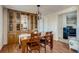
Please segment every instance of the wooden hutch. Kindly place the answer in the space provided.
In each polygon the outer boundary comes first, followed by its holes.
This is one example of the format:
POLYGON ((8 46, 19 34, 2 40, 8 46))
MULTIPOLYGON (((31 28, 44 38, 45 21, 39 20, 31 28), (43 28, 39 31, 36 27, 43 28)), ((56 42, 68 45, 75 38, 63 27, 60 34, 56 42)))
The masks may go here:
POLYGON ((19 11, 8 9, 8 44, 18 43, 18 35, 22 33, 33 32, 31 31, 37 28, 37 15, 32 13, 25 12, 21 11, 19 11))

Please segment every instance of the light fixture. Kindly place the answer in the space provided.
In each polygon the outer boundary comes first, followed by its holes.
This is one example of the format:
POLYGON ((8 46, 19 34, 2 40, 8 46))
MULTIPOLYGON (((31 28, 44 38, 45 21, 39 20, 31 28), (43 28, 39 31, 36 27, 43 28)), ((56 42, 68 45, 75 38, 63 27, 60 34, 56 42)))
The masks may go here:
POLYGON ((44 19, 42 17, 42 15, 40 11, 40 5, 37 5, 37 16, 38 28, 39 31, 40 27, 40 21, 38 20, 43 20, 43 32, 44 34, 44 19))
POLYGON ((38 20, 42 20, 43 24, 43 34, 44 32, 44 20, 42 16, 42 13, 40 11, 40 5, 37 5, 37 16, 38 28, 39 31, 40 27, 40 21, 38 20))
POLYGON ((37 15, 38 21, 41 17, 40 8, 40 5, 37 5, 37 15))

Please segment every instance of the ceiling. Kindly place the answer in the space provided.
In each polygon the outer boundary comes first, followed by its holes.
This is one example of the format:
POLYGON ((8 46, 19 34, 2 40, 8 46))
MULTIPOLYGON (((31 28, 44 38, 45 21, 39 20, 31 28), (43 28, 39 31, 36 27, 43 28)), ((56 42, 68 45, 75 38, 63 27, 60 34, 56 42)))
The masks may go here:
MULTIPOLYGON (((41 5, 40 8, 40 12, 43 14, 47 14, 53 12, 51 13, 55 12, 60 11, 67 8, 71 7, 71 5, 41 5)), ((4 5, 4 7, 16 10, 24 11, 32 13, 36 13, 37 9, 37 6, 35 5, 4 5)))

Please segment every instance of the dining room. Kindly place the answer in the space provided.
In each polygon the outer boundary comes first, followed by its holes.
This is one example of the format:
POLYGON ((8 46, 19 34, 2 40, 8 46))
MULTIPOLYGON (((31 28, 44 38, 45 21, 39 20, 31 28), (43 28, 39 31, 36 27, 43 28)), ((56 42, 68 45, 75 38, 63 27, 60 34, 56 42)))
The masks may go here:
POLYGON ((59 40, 64 36, 60 34, 63 34, 63 32, 59 31, 64 29, 58 28, 63 24, 60 20, 59 22, 59 15, 66 13, 71 12, 76 10, 76 7, 71 5, 65 6, 67 5, 63 6, 65 5, 2 5, 4 6, 0 6, 2 7, 3 14, 2 18, 3 16, 3 32, 2 30, 3 34, 3 40, 1 40, 1 48, 0 52, 3 53, 73 53, 75 52, 74 49, 69 48, 69 43, 63 40, 64 41, 59 40))

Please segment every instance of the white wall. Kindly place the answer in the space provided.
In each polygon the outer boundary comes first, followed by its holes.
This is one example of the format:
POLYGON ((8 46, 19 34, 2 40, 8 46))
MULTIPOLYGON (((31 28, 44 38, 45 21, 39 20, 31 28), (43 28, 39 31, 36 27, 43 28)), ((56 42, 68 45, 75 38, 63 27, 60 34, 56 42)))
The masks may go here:
POLYGON ((38 20, 38 31, 40 32, 44 32, 44 28, 43 30, 44 27, 44 23, 43 25, 44 21, 43 23, 44 18, 43 20, 44 17, 42 15, 40 20, 38 20))
POLYGON ((2 48, 3 44, 3 9, 1 5, 0 7, 0 50, 2 48))
POLYGON ((4 27, 3 32, 4 36, 3 34, 4 38, 3 36, 3 44, 6 45, 7 43, 7 35, 8 31, 7 28, 8 30, 7 24, 8 26, 8 20, 7 22, 8 19, 7 14, 8 16, 7 11, 7 9, 5 7, 3 11, 3 17, 4 15, 3 20, 3 29, 4 27))
POLYGON ((59 15, 58 18, 58 25, 57 26, 58 28, 58 39, 63 39, 63 24, 63 20, 64 16, 63 15, 59 15), (62 29, 62 30, 59 30, 60 29, 62 29))
POLYGON ((54 35, 54 40, 58 40, 58 33, 57 24, 58 26, 57 18, 58 18, 56 13, 50 13, 52 14, 45 15, 44 18, 44 27, 45 31, 44 29, 45 33, 47 31, 52 31, 54 35))
POLYGON ((47 27, 48 29, 48 19, 46 19, 46 16, 42 15, 40 20, 38 22, 38 28, 39 32, 40 32, 44 33, 48 31, 47 27))
POLYGON ((79 41, 79 7, 78 5, 77 12, 77 38, 79 41))
POLYGON ((68 8, 55 13, 53 13, 51 12, 51 14, 45 15, 43 17, 44 18, 44 30, 46 32, 46 31, 53 31, 54 34, 54 39, 57 40, 59 39, 59 36, 63 37, 62 33, 63 34, 63 31, 60 31, 60 30, 63 30, 62 27, 65 27, 66 26, 66 22, 65 22, 66 18, 63 16, 62 20, 60 21, 60 24, 59 24, 59 20, 60 20, 59 18, 59 15, 65 14, 64 13, 68 13, 68 12, 71 12, 77 9, 77 8, 76 6, 73 6, 73 7, 68 8), (61 26, 61 28, 59 29, 59 26, 61 26), (63 25, 61 26, 61 24, 63 25), (62 21, 62 22, 61 22, 62 21), (60 31, 60 32, 59 32, 60 31))
POLYGON ((7 44, 7 9, 3 9, 3 6, 0 5, 0 50, 3 46, 3 45, 7 44))

